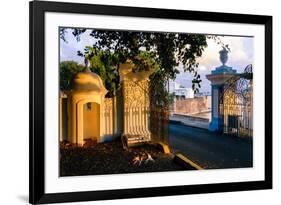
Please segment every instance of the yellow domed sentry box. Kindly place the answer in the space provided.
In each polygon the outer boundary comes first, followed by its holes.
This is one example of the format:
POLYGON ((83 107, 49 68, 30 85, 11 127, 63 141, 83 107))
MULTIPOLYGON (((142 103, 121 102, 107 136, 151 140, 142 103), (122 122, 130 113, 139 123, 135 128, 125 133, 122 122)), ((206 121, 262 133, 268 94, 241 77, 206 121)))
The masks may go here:
POLYGON ((68 141, 82 146, 86 140, 90 139, 98 142, 102 141, 103 136, 104 132, 104 125, 103 121, 104 99, 107 92, 106 88, 105 88, 101 79, 97 74, 93 73, 87 68, 84 72, 80 72, 76 74, 73 80, 74 85, 74 89, 68 93, 67 111, 68 115, 68 141))

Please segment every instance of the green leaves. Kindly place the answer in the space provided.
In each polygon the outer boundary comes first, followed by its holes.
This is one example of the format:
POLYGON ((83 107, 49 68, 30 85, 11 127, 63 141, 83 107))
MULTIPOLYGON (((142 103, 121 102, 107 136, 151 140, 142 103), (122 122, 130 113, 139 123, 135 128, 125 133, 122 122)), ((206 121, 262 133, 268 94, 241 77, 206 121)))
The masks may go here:
POLYGON ((155 53, 152 52, 140 51, 138 55, 133 58, 132 61, 135 65, 133 72, 148 71, 151 69, 152 70, 158 71, 159 69, 159 65, 155 59, 155 53))
MULTIPOLYGON (((229 46, 224 44, 218 36, 201 34, 176 33, 162 32, 123 31, 121 30, 116 31, 112 30, 103 30, 91 29, 90 36, 94 38, 96 43, 91 47, 86 47, 84 53, 80 52, 76 53, 80 56, 83 56, 87 59, 91 59, 97 54, 96 51, 104 53, 101 55, 109 54, 113 54, 117 57, 115 58, 107 56, 100 59, 106 66, 110 66, 104 61, 110 58, 113 65, 124 62, 128 59, 132 61, 136 66, 134 72, 150 69, 148 67, 158 67, 159 76, 161 76, 165 79, 174 79, 179 72, 178 67, 179 65, 183 65, 184 71, 192 73, 195 79, 191 82, 195 84, 193 89, 199 88, 200 83, 195 73, 197 70, 199 65, 197 61, 198 57, 202 56, 204 50, 207 46, 207 39, 214 39, 219 44, 223 45, 226 49, 230 50, 229 46)), ((77 28, 72 30, 73 35, 78 41, 81 34, 85 33, 86 29, 79 29, 77 28)))
POLYGON ((76 62, 72 61, 63 61, 65 62, 61 62, 59 66, 60 80, 60 89, 63 90, 71 90, 73 87, 72 80, 75 74, 79 72, 83 71, 84 67, 76 62))
MULTIPOLYGON (((151 69, 157 70, 150 77, 150 84, 149 91, 151 108, 158 110, 168 110, 173 96, 169 96, 167 85, 168 79, 175 79, 176 75, 180 73, 179 66, 183 66, 184 71, 193 74, 192 87, 195 92, 199 91, 201 81, 200 76, 197 71, 199 66, 197 58, 201 56, 207 46, 207 40, 209 36, 202 34, 173 33, 163 32, 122 31, 101 30, 93 29, 89 35, 95 39, 94 45, 85 47, 84 51, 78 51, 77 54, 90 62, 90 69, 101 77, 105 86, 108 91, 108 97, 115 95, 120 86, 120 80, 118 68, 119 63, 123 63, 127 60, 131 60, 135 65, 133 72, 147 71, 151 69)), ((83 31, 74 30, 73 35, 77 38, 83 31)))
POLYGON ((103 51, 98 49, 96 46, 86 46, 83 53, 80 51, 78 51, 78 55, 85 58, 86 60, 90 62, 90 67, 91 71, 99 75, 101 78, 108 92, 107 96, 110 97, 115 95, 116 91, 120 86, 120 80, 117 66, 119 61, 119 55, 113 53, 108 50, 103 51))
POLYGON ((76 38, 77 41, 80 41, 80 38, 81 34, 85 32, 87 30, 85 28, 81 29, 78 28, 74 29, 73 29, 72 33, 76 38))
MULTIPOLYGON (((105 49, 101 50, 98 46, 95 45, 91 46, 86 46, 83 52, 79 51, 76 53, 80 56, 83 57, 90 62, 90 67, 91 71, 97 73, 101 78, 107 90, 109 91, 107 95, 109 97, 115 95, 118 88, 120 88, 120 80, 118 68, 118 64, 125 62, 128 58, 127 59, 128 54, 126 50, 123 50, 119 52, 113 52, 109 49, 105 49)), ((147 71, 151 69, 155 70, 159 70, 159 65, 155 59, 155 53, 152 52, 140 51, 136 57, 130 58, 135 65, 133 72, 147 71)))

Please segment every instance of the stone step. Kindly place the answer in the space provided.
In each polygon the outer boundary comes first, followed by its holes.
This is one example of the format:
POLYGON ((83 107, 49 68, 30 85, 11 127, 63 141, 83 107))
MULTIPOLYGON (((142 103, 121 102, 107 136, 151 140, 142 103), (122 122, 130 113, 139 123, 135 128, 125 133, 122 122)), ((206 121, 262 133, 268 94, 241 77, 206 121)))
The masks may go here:
POLYGON ((142 140, 149 139, 149 136, 145 136, 147 137, 133 137, 127 138, 128 141, 135 140, 142 140))
POLYGON ((123 136, 122 140, 124 148, 125 147, 129 147, 141 144, 147 142, 151 141, 150 140, 150 135, 128 135, 126 136, 127 135, 123 136))
POLYGON ((144 142, 149 141, 151 140, 147 138, 145 139, 135 139, 127 140, 128 143, 140 142, 144 142))

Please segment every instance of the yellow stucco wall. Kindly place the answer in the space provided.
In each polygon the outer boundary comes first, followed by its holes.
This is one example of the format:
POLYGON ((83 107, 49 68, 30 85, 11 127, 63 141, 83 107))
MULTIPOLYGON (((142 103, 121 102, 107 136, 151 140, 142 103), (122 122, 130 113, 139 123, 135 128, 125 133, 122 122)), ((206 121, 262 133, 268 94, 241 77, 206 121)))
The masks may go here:
POLYGON ((87 104, 84 104, 83 107, 83 138, 86 139, 91 139, 95 141, 96 141, 99 139, 100 133, 100 105, 96 103, 90 102, 91 107, 89 111, 89 109, 87 109, 87 104))
POLYGON ((72 143, 82 145, 86 142, 83 140, 91 138, 100 142, 111 140, 121 135, 123 128, 121 123, 123 120, 123 113, 120 109, 118 113, 117 105, 119 104, 119 110, 120 108, 120 102, 117 103, 116 97, 110 98, 105 98, 101 95, 94 92, 89 92, 73 91, 68 93, 67 98, 64 99, 60 99, 60 141, 66 140, 72 143), (86 104, 91 102, 91 113, 86 108, 86 104), (62 104, 63 100, 67 100, 67 103, 63 103, 62 104))
POLYGON ((68 105, 69 109, 68 138, 70 142, 75 143, 82 145, 84 144, 84 137, 89 138, 94 132, 96 137, 98 142, 101 141, 104 133, 104 123, 99 123, 104 121, 103 115, 104 105, 104 96, 95 92, 81 92, 73 91, 69 96, 68 105), (97 112, 89 112, 85 110, 85 103, 91 103, 92 107, 97 112))

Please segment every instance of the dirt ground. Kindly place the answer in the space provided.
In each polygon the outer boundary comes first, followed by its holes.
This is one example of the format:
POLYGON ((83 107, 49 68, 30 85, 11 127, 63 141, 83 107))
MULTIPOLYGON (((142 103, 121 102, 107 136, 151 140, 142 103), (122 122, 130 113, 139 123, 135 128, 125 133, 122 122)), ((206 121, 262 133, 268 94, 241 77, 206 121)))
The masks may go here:
POLYGON ((156 145, 148 144, 136 147, 130 148, 127 150, 123 149, 121 141, 115 141, 113 142, 100 143, 83 147, 78 147, 67 144, 61 144, 60 149, 60 176, 71 176, 92 175, 111 174, 130 173, 149 172, 172 171, 184 170, 184 168, 174 162, 172 156, 162 153, 160 149, 156 145))

